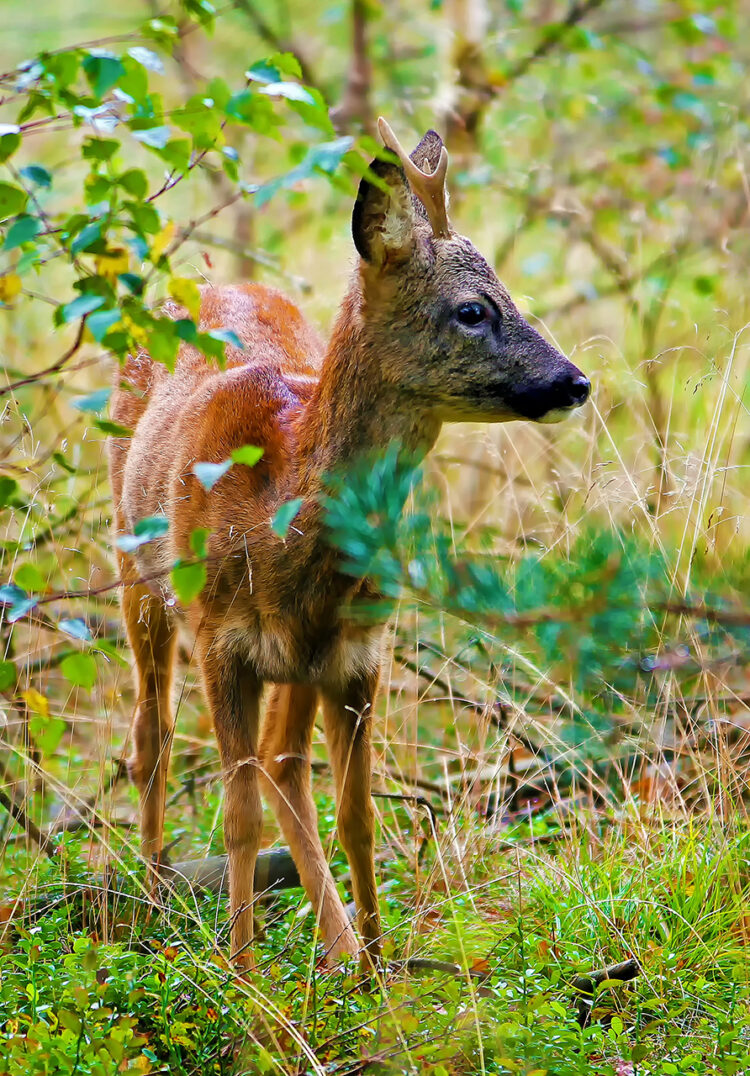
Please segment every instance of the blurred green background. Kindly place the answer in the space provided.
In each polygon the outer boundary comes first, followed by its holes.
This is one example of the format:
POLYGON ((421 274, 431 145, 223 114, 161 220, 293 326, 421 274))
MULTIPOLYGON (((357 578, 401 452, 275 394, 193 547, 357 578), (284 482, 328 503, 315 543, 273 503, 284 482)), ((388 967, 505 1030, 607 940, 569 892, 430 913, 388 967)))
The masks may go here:
MULTIPOLYGON (((741 333, 748 314, 743 275, 747 249, 746 117, 748 45, 740 28, 747 13, 743 3, 624 3, 608 0, 566 26, 564 3, 362 4, 368 55, 367 115, 352 115, 340 128, 356 134, 382 110, 407 142, 435 124, 448 134, 454 219, 488 256, 522 308, 592 377, 595 405, 568 427, 548 431, 523 427, 448 430, 437 453, 459 513, 498 525, 510 541, 558 539, 586 513, 639 522, 647 512, 689 551, 701 540, 722 554, 744 541, 741 474, 748 461, 745 405, 746 351, 741 333)), ((219 282, 254 275, 289 288, 324 330, 342 294, 352 259, 348 225, 351 199, 312 181, 255 212, 229 210, 203 230, 208 238, 181 247, 177 269, 219 282), (226 243, 247 249, 250 259, 228 253, 226 243)), ((154 83, 173 102, 216 73, 239 86, 248 63, 275 47, 292 48, 334 109, 345 101, 353 60, 350 10, 347 5, 234 3, 222 6, 213 36, 190 35, 179 64, 154 83)), ((1 66, 7 70, 37 50, 125 35, 156 9, 130 0, 110 13, 86 3, 24 5, 6 0, 1 66)), ((5 364, 30 369, 47 354, 51 342, 24 305, 8 318, 5 364)), ((242 178, 254 183, 285 169, 288 147, 248 138, 242 148, 242 178)), ((181 224, 217 201, 209 183, 198 177, 163 201, 164 213, 181 224)), ((37 158, 53 167, 57 192, 77 180, 65 137, 40 133, 32 147, 37 158)), ((75 386, 102 383, 101 369, 75 386)))

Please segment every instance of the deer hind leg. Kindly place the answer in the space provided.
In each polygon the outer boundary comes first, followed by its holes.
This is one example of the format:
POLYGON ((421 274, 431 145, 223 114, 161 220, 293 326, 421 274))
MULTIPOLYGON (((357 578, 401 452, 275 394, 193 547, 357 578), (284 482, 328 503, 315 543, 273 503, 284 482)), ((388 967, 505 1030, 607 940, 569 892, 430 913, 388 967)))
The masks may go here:
MULTIPOLYGON (((140 805, 141 851, 148 863, 158 861, 162 848, 167 775, 173 730, 171 696, 176 637, 172 616, 159 598, 155 596, 143 585, 126 583, 122 603, 128 638, 135 658, 137 689, 137 702, 134 719, 132 752, 128 762, 129 774, 139 791, 140 805)), ((121 567, 124 575, 128 570, 122 557, 121 567)))
POLYGON ((274 688, 264 718, 261 745, 262 777, 265 795, 276 814, 307 894, 320 925, 330 957, 335 959, 344 954, 355 954, 358 950, 357 942, 337 890, 319 837, 317 816, 311 792, 310 771, 311 737, 317 705, 317 690, 309 685, 281 685, 274 688))
POLYGON ((350 865, 354 897, 358 912, 358 926, 365 945, 361 959, 364 971, 376 963, 380 954, 380 922, 374 864, 374 812, 371 797, 371 740, 372 708, 377 680, 373 677, 353 682, 342 692, 323 692, 324 726, 337 790, 339 838, 350 865))
POLYGON ((262 685, 253 668, 235 653, 223 652, 209 632, 199 635, 197 647, 206 696, 210 708, 221 757, 224 779, 224 836, 228 859, 231 929, 230 956, 240 963, 252 964, 254 872, 262 835, 262 807, 259 790, 257 748, 260 700, 262 685))

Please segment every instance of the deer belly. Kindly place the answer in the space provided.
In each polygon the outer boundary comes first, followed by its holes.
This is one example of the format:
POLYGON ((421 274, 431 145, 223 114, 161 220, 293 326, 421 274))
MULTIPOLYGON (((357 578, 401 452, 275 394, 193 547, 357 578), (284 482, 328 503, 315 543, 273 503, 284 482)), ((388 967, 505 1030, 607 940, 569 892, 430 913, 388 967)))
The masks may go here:
POLYGON ((311 632, 303 638, 284 622, 265 623, 261 631, 233 628, 223 635, 227 643, 243 654, 256 669, 261 679, 278 683, 306 682, 340 686, 377 671, 382 658, 383 627, 379 626, 353 633, 342 631, 324 635, 311 632))

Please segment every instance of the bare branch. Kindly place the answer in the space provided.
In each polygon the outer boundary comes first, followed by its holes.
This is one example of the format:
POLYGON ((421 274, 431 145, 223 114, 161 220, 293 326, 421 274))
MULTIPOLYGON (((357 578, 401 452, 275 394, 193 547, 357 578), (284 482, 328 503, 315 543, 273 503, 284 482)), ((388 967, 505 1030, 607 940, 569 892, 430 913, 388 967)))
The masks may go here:
POLYGON ((565 19, 561 22, 551 27, 532 51, 513 66, 505 78, 504 87, 516 80, 525 74, 532 65, 555 49, 561 42, 569 30, 578 24, 592 12, 602 6, 607 0, 584 0, 580 2, 576 1, 571 6, 565 19))
POLYGON ((73 343, 54 364, 34 374, 4 386, 0 387, 0 397, 9 394, 22 387, 32 384, 57 372, 76 354, 82 343, 86 319, 85 315, 80 322, 77 334, 73 343))

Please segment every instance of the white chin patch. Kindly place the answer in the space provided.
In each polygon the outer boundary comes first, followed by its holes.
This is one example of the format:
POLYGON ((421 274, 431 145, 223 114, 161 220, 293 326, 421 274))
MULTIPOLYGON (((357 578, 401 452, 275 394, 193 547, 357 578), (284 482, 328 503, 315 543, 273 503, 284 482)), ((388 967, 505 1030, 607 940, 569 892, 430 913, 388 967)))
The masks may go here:
POLYGON ((536 420, 538 423, 547 424, 552 424, 561 422, 571 415, 574 411, 578 409, 578 405, 573 405, 565 408, 553 409, 549 411, 544 415, 536 420))

